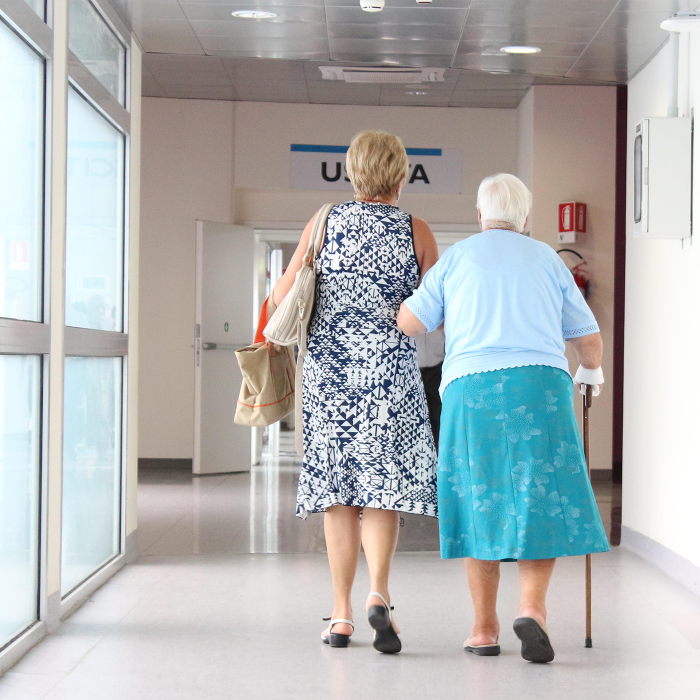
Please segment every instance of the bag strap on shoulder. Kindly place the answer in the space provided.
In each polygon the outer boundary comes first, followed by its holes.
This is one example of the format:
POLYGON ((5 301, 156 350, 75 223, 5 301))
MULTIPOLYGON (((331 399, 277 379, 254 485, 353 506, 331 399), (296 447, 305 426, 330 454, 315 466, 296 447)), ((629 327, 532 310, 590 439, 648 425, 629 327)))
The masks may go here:
POLYGON ((320 210, 314 222, 313 228, 310 236, 305 259, 309 264, 313 265, 323 245, 325 237, 327 220, 331 210, 334 208, 335 204, 331 203, 326 203, 320 210))

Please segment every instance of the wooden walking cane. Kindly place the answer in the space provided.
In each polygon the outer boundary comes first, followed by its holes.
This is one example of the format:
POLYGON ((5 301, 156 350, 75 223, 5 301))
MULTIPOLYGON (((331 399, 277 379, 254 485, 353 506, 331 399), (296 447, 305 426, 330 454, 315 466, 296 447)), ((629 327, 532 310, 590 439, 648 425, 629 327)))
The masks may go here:
MULTIPOLYGON (((589 385, 582 385, 583 390, 582 401, 583 445, 589 480, 591 469, 589 455, 589 426, 588 409, 590 408, 592 400, 592 387, 589 385)), ((585 561, 586 601, 586 631, 585 648, 592 648, 592 642, 591 619, 592 615, 591 608, 592 603, 591 582, 591 554, 587 554, 585 561)))

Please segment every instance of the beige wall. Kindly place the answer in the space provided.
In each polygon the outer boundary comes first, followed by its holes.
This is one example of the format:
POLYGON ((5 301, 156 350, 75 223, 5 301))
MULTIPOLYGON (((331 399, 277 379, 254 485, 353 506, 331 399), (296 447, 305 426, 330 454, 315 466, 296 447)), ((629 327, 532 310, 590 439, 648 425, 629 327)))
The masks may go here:
POLYGON ((214 221, 243 223, 247 221, 305 221, 323 202, 344 198, 344 193, 288 190, 288 155, 291 142, 345 144, 361 128, 377 127, 395 131, 410 145, 458 148, 464 151, 464 195, 404 195, 401 206, 433 223, 475 223, 475 198, 479 181, 485 174, 516 168, 516 110, 490 110, 263 104, 145 98, 143 104, 143 157, 142 168, 140 370, 140 457, 163 458, 192 458, 193 446, 194 221, 199 218, 214 221))
MULTIPOLYGON (((623 524, 672 550, 700 566, 700 546, 697 495, 700 491, 700 460, 697 438, 700 413, 697 398, 700 391, 700 374, 697 370, 697 349, 700 342, 700 247, 675 240, 634 239, 632 213, 633 173, 632 148, 628 145, 628 207, 626 278, 624 459, 623 524)), ((667 46, 629 83, 628 144, 632 144, 635 125, 641 118, 666 115, 669 52, 667 46)), ((693 37, 691 45, 690 103, 697 115, 700 104, 700 37, 693 37)), ((700 211, 700 179, 696 177, 694 185, 694 211, 700 211)), ((694 163, 698 169, 697 149, 694 163)))
MULTIPOLYGON (((531 89, 518 110, 519 142, 519 170, 526 181, 530 178, 534 201, 531 222, 532 236, 556 248, 567 247, 577 250, 585 259, 595 287, 589 302, 599 324, 606 348, 603 364, 607 385, 591 411, 591 468, 596 469, 612 469, 612 411, 614 284, 616 114, 616 87, 537 86, 531 89), (574 245, 557 244, 558 220, 558 203, 573 200, 588 203, 588 229, 574 245)), ((571 372, 578 366, 569 350, 571 372)), ((571 265, 571 255, 565 261, 571 265)))
MULTIPOLYGON (((193 382, 192 339, 194 316, 194 222, 197 218, 234 223, 306 221, 324 201, 343 199, 345 193, 289 190, 288 157, 290 143, 346 144, 360 128, 383 128, 399 134, 408 146, 456 148, 464 152, 462 195, 403 195, 402 207, 432 223, 476 223, 475 194, 483 176, 501 171, 519 172, 534 181, 536 237, 555 245, 557 201, 575 197, 589 203, 591 232, 579 247, 591 263, 594 279, 600 284, 591 303, 611 348, 614 191, 615 89, 568 87, 536 87, 524 100, 520 110, 447 109, 244 103, 146 98, 143 105, 142 222, 141 276, 140 457, 191 458, 193 445, 193 382), (577 131, 580 139, 572 145, 568 139, 577 131)), ((593 468, 610 468, 610 391, 595 405, 593 468)), ((611 380, 611 356, 608 352, 606 371, 611 380)))
POLYGON ((232 214, 232 173, 234 118, 234 104, 229 102, 143 98, 141 193, 140 318, 139 456, 157 458, 193 458, 193 350, 195 247, 195 219, 230 222, 232 214))
POLYGON ((476 223, 475 201, 479 182, 486 175, 501 171, 513 171, 517 162, 516 110, 501 109, 417 108, 255 103, 242 102, 236 105, 235 181, 236 193, 236 222, 281 220, 292 221, 307 221, 324 202, 350 198, 350 192, 307 192, 289 189, 289 150, 291 142, 336 145, 348 145, 353 135, 365 128, 380 128, 398 134, 408 147, 435 147, 459 149, 464 153, 462 195, 402 195, 401 205, 407 211, 432 223, 476 223))

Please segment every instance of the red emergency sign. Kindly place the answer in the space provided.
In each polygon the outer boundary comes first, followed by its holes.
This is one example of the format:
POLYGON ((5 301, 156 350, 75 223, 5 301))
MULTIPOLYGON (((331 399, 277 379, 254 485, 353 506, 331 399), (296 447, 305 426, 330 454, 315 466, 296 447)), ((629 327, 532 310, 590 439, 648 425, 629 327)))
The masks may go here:
POLYGON ((559 216, 558 229, 559 233, 567 233, 571 232, 586 233, 587 204, 573 201, 559 204, 559 216))

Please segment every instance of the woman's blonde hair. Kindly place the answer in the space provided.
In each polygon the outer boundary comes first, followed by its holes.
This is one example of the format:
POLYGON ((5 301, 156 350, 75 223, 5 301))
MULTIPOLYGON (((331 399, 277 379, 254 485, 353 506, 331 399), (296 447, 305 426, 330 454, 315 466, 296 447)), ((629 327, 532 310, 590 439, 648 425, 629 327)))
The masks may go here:
POLYGON ((400 138, 387 132, 378 130, 367 130, 356 134, 353 138, 346 157, 346 169, 357 196, 368 199, 393 195, 407 179, 409 171, 409 162, 406 150, 400 138))

